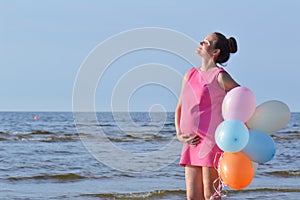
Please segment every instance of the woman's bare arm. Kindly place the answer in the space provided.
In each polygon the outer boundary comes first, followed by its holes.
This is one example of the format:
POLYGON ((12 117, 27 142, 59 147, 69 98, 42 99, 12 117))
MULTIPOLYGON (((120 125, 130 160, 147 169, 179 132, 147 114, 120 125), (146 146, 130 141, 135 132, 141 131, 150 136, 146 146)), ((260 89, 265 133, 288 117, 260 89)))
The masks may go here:
POLYGON ((224 72, 220 72, 218 76, 218 82, 219 86, 227 92, 236 87, 240 86, 228 73, 223 71, 224 72))

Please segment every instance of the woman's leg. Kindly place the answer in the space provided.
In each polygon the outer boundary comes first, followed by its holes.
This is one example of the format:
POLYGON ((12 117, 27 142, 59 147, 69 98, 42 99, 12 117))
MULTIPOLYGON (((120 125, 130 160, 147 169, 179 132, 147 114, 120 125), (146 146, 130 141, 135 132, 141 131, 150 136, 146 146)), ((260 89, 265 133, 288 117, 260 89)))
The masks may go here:
POLYGON ((186 189, 186 191, 188 200, 203 200, 204 198, 202 176, 202 168, 203 167, 186 165, 185 168, 186 189))
MULTIPOLYGON (((205 200, 209 200, 212 195, 214 195, 215 191, 215 188, 219 188, 218 187, 220 183, 219 181, 214 181, 218 179, 218 174, 217 170, 213 167, 202 167, 203 178, 203 182, 204 194, 205 200)), ((218 197, 217 197, 213 199, 215 200, 219 200, 222 198, 218 197)))

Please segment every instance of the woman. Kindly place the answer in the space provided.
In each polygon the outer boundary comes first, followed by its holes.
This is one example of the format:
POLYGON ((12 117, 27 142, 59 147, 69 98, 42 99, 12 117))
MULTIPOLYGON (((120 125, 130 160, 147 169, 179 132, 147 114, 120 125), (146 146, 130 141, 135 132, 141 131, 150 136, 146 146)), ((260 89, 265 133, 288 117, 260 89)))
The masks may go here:
POLYGON ((239 86, 225 70, 218 66, 227 62, 231 54, 237 51, 237 41, 232 36, 228 39, 221 33, 215 32, 208 35, 199 45, 196 52, 202 59, 202 65, 198 68, 192 68, 185 74, 182 85, 182 89, 175 115, 175 123, 178 140, 184 143, 181 157, 180 164, 185 167, 185 175, 187 199, 193 199, 197 200, 208 199, 220 199, 220 197, 213 197, 215 190, 220 182, 216 181, 218 177, 218 173, 216 169, 219 157, 222 151, 216 146, 214 136, 216 127, 223 121, 222 114, 222 102, 227 92, 233 88, 239 86))

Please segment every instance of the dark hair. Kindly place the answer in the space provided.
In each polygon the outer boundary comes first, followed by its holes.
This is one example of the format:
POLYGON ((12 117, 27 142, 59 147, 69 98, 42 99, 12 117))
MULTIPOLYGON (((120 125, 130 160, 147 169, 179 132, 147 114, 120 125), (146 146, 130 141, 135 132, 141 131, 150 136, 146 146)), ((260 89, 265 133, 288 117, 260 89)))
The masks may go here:
POLYGON ((215 43, 214 41, 214 48, 216 49, 220 49, 220 53, 216 61, 216 63, 218 63, 222 65, 223 63, 227 62, 230 56, 230 53, 234 53, 237 52, 237 43, 235 38, 233 37, 231 37, 228 39, 222 34, 218 32, 214 32, 214 35, 215 33, 217 39, 215 43))

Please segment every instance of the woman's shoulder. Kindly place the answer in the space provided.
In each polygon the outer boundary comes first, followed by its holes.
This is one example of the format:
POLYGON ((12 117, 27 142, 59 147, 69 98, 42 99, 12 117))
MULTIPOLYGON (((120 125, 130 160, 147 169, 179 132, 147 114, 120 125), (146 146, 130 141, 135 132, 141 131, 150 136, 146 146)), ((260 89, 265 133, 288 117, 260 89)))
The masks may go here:
POLYGON ((184 77, 186 78, 184 79, 187 79, 193 75, 191 74, 193 74, 198 71, 198 68, 197 67, 193 67, 191 68, 186 72, 184 77))
POLYGON ((222 67, 217 67, 217 71, 220 72, 226 72, 227 74, 227 71, 222 67))
POLYGON ((239 85, 231 76, 228 72, 223 69, 218 75, 217 80, 218 78, 219 85, 221 85, 224 90, 227 91, 231 90, 233 88, 239 86, 239 85))
POLYGON ((191 67, 187 72, 195 71, 199 68, 196 67, 191 67))
POLYGON ((192 67, 187 71, 187 75, 188 73, 192 73, 199 70, 199 68, 197 67, 192 67))

